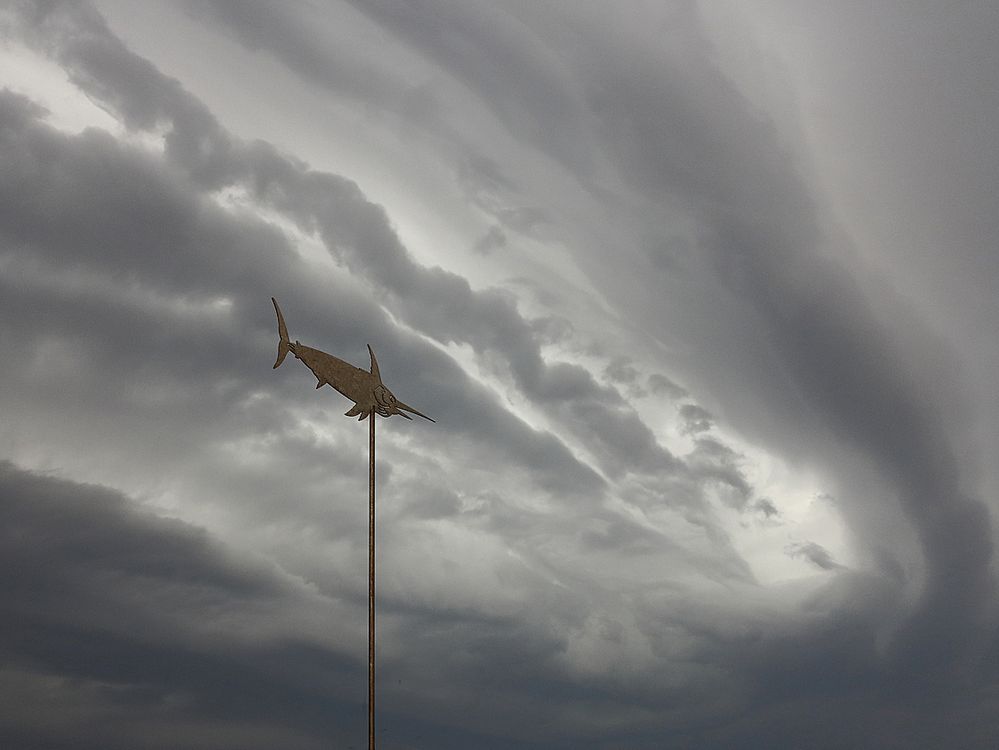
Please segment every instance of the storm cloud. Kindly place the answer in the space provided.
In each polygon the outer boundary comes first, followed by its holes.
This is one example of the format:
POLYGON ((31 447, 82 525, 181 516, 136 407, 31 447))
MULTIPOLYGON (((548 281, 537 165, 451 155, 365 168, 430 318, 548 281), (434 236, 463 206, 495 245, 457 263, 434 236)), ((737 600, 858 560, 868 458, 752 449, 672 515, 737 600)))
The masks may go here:
POLYGON ((983 198, 999 173, 989 136, 995 87, 979 72, 993 63, 999 16, 983 3, 945 13, 926 4, 849 7, 835 18, 817 4, 626 3, 619 10, 568 3, 339 3, 318 7, 265 2, 7 4, 0 13, 5 73, 0 100, 0 474, 1 740, 8 747, 361 747, 365 712, 366 429, 339 416, 351 406, 290 359, 276 372, 272 295, 281 302, 292 337, 361 365, 369 342, 393 391, 438 424, 379 420, 379 727, 385 748, 986 747, 996 728, 995 466, 988 458, 996 433, 993 268, 983 198), (950 113, 913 118, 922 79, 942 96, 950 113))

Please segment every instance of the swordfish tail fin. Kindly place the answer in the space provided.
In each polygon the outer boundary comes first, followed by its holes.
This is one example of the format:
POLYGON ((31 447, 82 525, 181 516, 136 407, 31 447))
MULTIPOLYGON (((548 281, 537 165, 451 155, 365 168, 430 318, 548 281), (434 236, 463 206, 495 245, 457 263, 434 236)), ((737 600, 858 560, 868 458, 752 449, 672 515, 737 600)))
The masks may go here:
POLYGON ((290 342, 288 336, 287 328, 280 307, 273 296, 272 301, 277 316, 279 339, 277 357, 276 361, 273 367, 275 369, 281 365, 290 350, 290 342))

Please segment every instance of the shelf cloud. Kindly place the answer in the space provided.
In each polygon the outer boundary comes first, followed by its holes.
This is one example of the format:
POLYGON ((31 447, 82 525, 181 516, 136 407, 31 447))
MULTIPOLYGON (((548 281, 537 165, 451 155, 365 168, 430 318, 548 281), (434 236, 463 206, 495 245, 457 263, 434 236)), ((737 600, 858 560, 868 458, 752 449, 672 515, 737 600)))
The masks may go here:
POLYGON ((512 3, 105 2, 9 4, 0 10, 0 264, 0 629, 0 743, 6 747, 145 748, 361 747, 365 716, 366 428, 340 416, 350 404, 296 366, 272 370, 277 333, 270 297, 279 299, 293 337, 363 367, 373 346, 386 382, 438 422, 379 421, 379 742, 401 748, 985 747, 995 734, 999 662, 993 516, 999 482, 989 446, 998 440, 995 229, 997 12, 989 3, 848 5, 834 14, 820 3, 512 3))

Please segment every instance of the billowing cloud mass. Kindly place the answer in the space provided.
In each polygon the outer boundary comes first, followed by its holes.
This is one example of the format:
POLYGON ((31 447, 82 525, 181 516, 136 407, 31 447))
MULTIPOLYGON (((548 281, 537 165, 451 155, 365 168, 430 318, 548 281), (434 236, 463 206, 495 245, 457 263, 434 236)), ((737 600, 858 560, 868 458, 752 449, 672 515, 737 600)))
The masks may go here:
POLYGON ((994 554, 999 410, 996 224, 999 13, 991 3, 790 3, 266 2, 7 3, 0 10, 0 414, 0 746, 14 748, 360 748, 366 740, 367 427, 339 416, 352 405, 290 359, 278 370, 272 295, 281 302, 292 338, 364 366, 369 342, 394 393, 438 421, 378 420, 379 740, 383 748, 986 748, 999 733, 999 648, 994 554))

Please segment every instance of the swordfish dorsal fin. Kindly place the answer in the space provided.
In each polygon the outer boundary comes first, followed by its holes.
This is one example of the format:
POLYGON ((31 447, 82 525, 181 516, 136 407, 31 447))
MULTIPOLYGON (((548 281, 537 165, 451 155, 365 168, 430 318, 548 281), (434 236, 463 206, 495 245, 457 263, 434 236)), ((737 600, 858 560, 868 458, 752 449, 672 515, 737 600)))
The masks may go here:
POLYGON ((370 372, 379 384, 382 383, 376 358, 369 343, 367 347, 369 351, 371 364, 370 368, 370 372))

